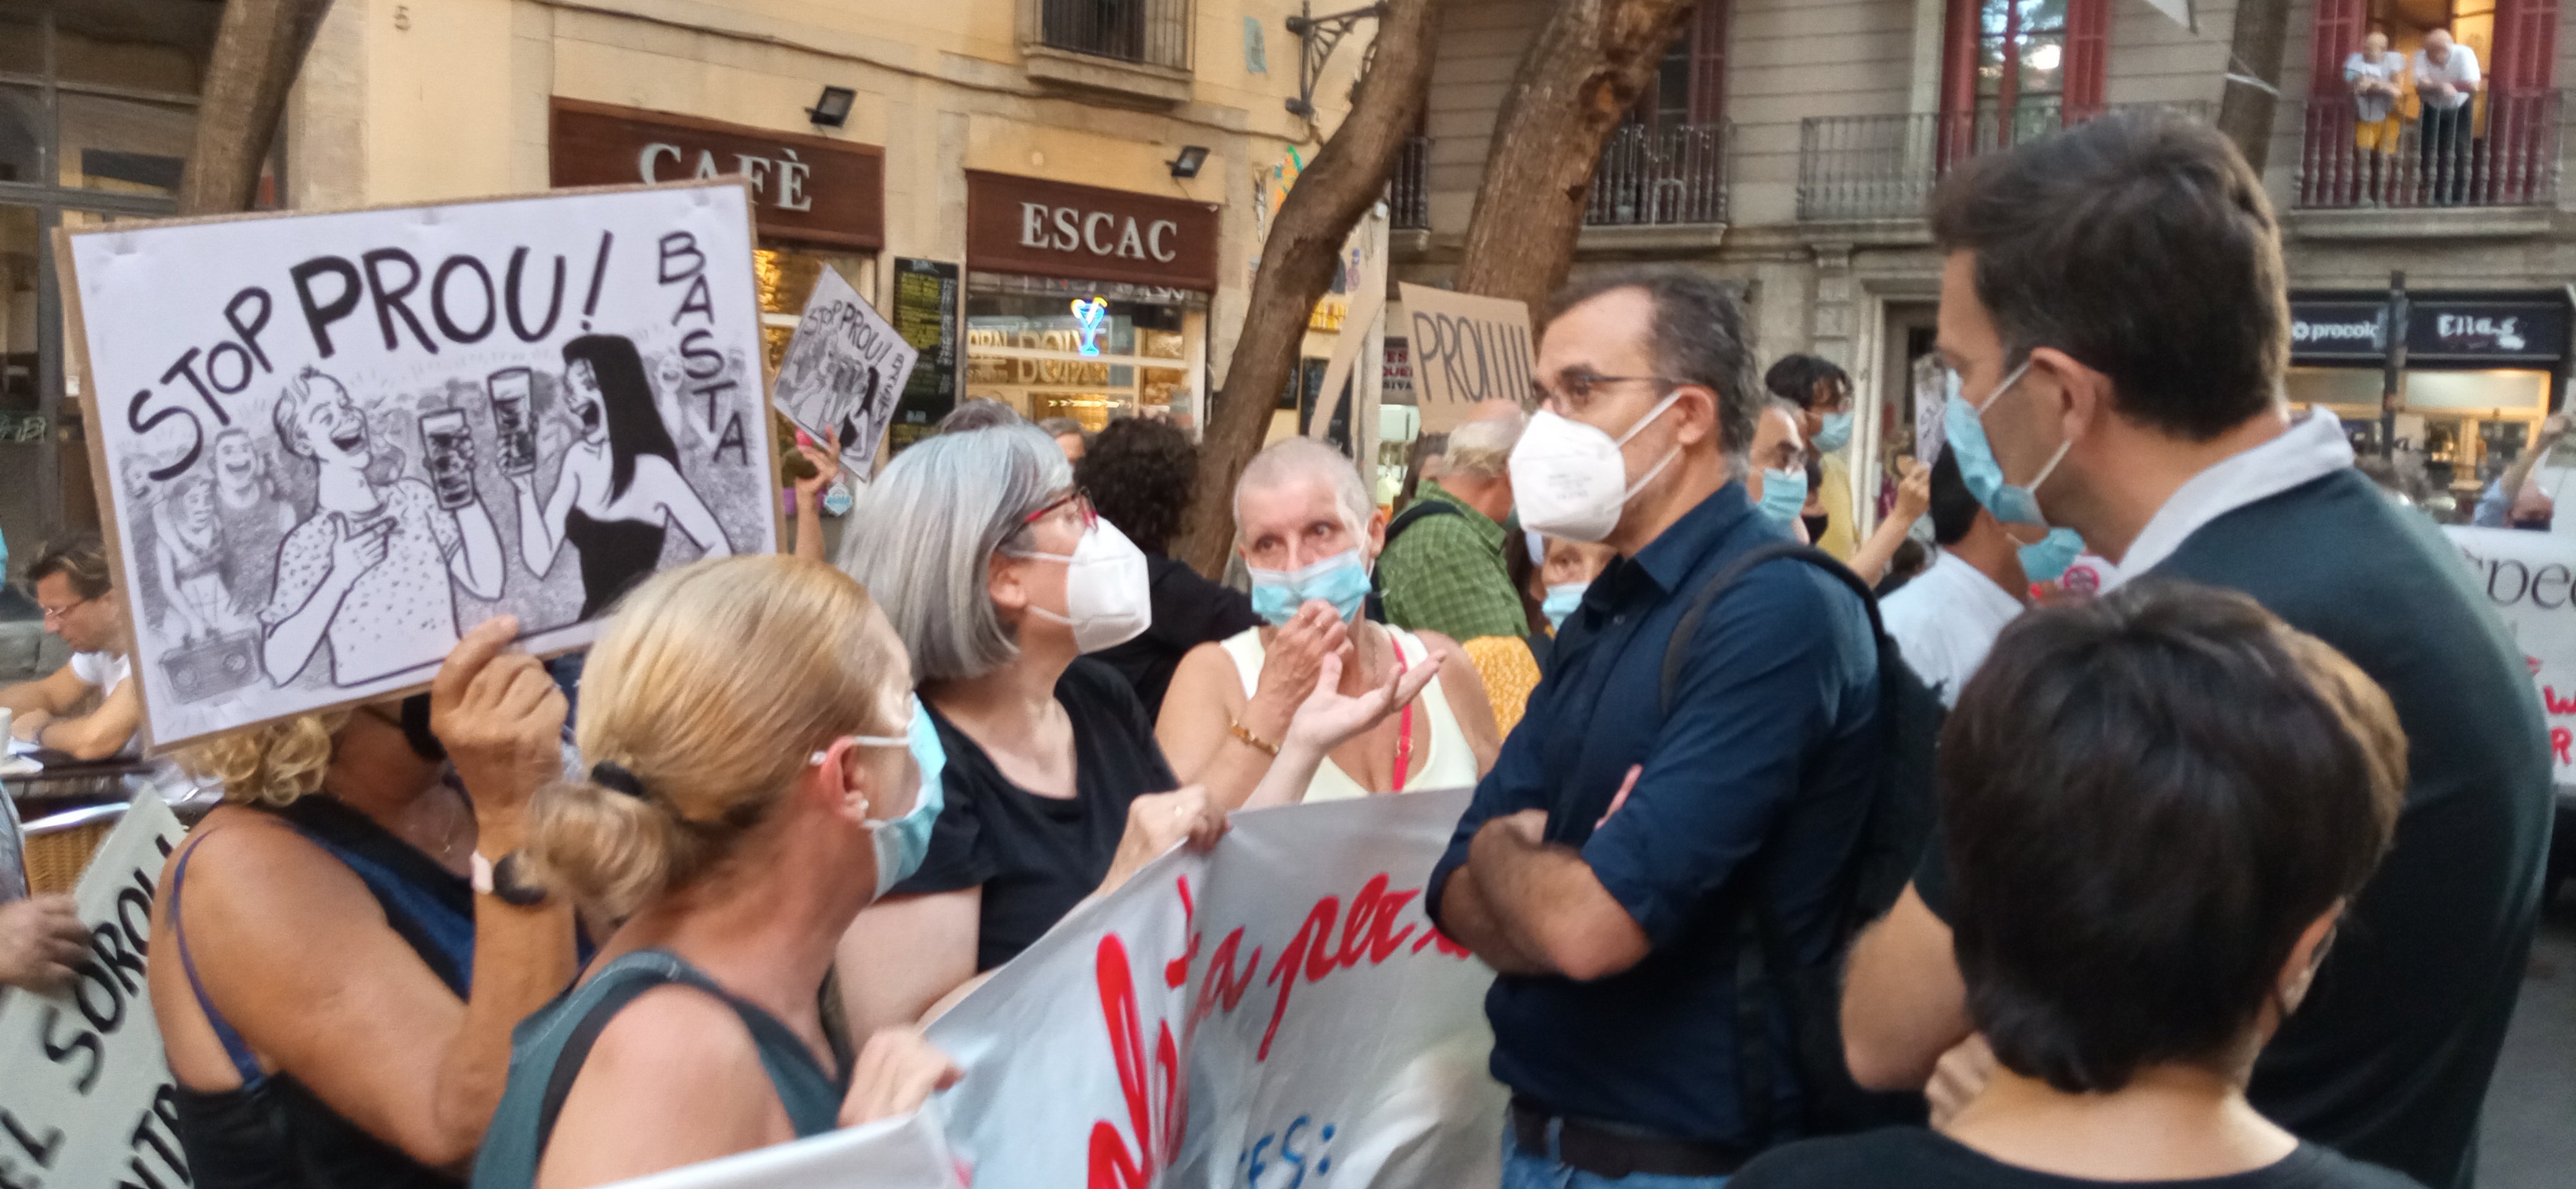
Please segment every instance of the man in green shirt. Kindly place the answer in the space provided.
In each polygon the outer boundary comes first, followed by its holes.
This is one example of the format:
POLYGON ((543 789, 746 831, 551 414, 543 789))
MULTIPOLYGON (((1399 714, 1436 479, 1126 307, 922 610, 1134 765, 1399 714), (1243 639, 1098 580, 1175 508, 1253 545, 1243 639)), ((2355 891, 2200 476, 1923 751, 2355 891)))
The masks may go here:
POLYGON ((1529 630, 1522 602, 1508 575, 1503 553, 1513 501, 1507 463, 1523 426, 1519 414, 1468 421, 1452 431, 1442 478, 1424 481, 1413 505, 1392 523, 1376 570, 1388 619, 1401 628, 1439 632, 1459 641, 1488 636, 1522 636, 1529 630))

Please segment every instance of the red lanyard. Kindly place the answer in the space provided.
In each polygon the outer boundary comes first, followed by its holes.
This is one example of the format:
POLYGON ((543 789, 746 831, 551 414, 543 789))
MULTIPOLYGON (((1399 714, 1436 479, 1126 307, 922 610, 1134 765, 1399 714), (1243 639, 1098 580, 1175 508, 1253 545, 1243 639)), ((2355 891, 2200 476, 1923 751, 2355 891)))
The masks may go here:
MULTIPOLYGON (((1392 776, 1392 792, 1401 793, 1404 789, 1412 751, 1413 729, 1413 705, 1409 701, 1400 712, 1399 736, 1392 776)), ((1403 673, 1407 666, 1403 648, 1390 630, 1389 642, 1396 659, 1397 673, 1403 673)))

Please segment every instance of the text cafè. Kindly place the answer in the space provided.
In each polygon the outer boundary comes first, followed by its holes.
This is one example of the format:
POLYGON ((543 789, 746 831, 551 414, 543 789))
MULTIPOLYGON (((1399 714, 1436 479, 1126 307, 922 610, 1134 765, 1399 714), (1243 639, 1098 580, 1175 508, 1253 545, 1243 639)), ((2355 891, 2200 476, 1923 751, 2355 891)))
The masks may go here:
POLYGON ((763 311, 763 340, 771 367, 777 366, 822 267, 837 267, 861 294, 878 291, 875 254, 885 246, 883 149, 876 146, 660 112, 557 98, 551 102, 550 177, 554 186, 624 185, 740 175, 750 183, 757 236, 756 280, 763 311))
POLYGON ((1114 415, 1176 416, 1194 424, 1203 405, 1207 314, 1217 279, 1219 208, 1183 199, 970 170, 968 181, 967 396, 999 399, 1029 418, 1067 417, 1098 430, 1114 415))

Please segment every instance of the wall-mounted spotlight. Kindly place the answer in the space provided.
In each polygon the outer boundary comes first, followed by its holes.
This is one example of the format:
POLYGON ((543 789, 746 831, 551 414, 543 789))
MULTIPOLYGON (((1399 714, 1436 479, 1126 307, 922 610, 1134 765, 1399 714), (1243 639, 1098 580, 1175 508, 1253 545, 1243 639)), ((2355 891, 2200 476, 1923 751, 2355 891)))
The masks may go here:
POLYGON ((1172 177, 1179 179, 1191 179, 1198 176, 1210 152, 1209 147, 1190 145, 1182 147, 1177 157, 1167 163, 1172 177))
POLYGON ((811 122, 818 126, 843 127, 854 103, 855 95, 854 89, 838 86, 825 86, 816 105, 805 110, 811 122))

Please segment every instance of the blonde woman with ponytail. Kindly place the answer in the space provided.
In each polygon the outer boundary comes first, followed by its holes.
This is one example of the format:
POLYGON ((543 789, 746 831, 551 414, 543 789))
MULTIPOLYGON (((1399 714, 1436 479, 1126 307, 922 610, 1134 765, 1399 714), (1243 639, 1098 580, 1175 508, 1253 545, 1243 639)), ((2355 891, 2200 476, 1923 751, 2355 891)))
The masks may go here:
POLYGON ((505 650, 517 627, 507 616, 468 633, 438 672, 430 695, 277 721, 218 738, 180 756, 200 776, 221 781, 225 795, 166 867, 152 925, 151 1002, 175 1080, 176 1128, 197 1189, 456 1186, 476 1151, 503 1087, 512 1026, 567 986, 576 968, 573 911, 562 898, 506 898, 472 873, 478 856, 504 856, 521 846, 525 803, 539 785, 559 774, 565 700, 533 657, 505 650))
POLYGON ((833 1049, 819 1015, 819 993, 839 938, 859 911, 919 864, 940 808, 941 745, 915 700, 903 646, 860 584, 816 560, 746 555, 697 563, 652 577, 626 596, 587 659, 578 740, 589 778, 552 785, 537 797, 529 848, 537 880, 623 921, 573 992, 532 1018, 519 1034, 508 1083, 474 1174, 478 1189, 573 1189, 637 1177, 914 1110, 955 1072, 912 1031, 875 1035, 854 1062, 833 1049))

